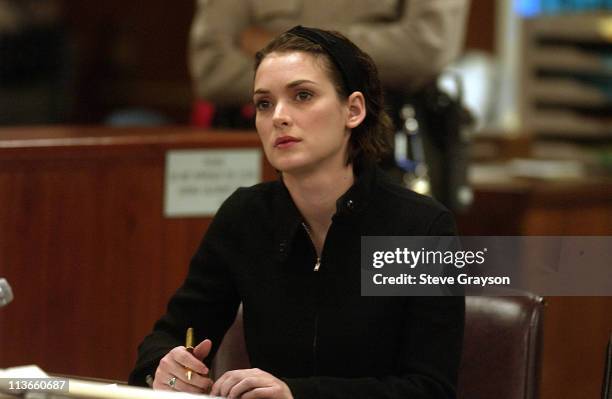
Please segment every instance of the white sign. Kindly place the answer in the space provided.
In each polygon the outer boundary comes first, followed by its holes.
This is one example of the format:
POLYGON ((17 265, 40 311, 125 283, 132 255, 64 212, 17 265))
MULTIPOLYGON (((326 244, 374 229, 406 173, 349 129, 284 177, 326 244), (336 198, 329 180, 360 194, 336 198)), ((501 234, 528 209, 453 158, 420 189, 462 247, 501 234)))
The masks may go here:
POLYGON ((176 150, 168 151, 166 156, 164 213, 166 217, 193 216, 209 216, 214 215, 224 200, 239 187, 250 186, 261 181, 262 154, 260 149, 215 149, 213 150, 176 150))

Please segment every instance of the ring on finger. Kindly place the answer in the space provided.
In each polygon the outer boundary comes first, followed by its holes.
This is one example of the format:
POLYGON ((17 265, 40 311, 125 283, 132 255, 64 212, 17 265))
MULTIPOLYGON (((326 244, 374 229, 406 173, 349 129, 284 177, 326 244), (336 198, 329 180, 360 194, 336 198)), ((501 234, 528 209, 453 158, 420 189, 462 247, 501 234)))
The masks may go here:
POLYGON ((178 379, 174 376, 168 380, 167 384, 170 388, 175 389, 176 384, 177 380, 178 379))

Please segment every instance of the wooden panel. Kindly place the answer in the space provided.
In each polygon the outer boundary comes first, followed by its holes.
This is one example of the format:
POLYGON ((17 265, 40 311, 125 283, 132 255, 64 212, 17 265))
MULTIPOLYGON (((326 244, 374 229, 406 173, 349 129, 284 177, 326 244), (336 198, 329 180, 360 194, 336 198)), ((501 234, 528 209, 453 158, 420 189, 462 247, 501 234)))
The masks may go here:
POLYGON ((526 214, 523 222, 525 230, 532 235, 608 235, 612 234, 612 205, 596 204, 584 204, 584 206, 578 207, 564 207, 536 208, 532 209, 526 214))
MULTIPOLYGON (((476 186, 475 191, 475 203, 468 212, 458 216, 458 223, 461 234, 478 235, 612 235, 612 183, 608 181, 576 181, 569 183, 549 183, 534 181, 522 181, 512 185, 500 185, 476 186)), ((599 398, 603 376, 605 348, 612 328, 612 297, 546 297, 541 387, 539 396, 544 399, 573 398, 599 398)))
MULTIPOLYGON (((10 280, 16 300, 0 312, 0 367, 34 363, 51 372, 119 379, 125 379, 134 362, 137 345, 162 313, 169 297, 183 280, 190 259, 210 221, 206 218, 163 218, 163 183, 165 151, 170 148, 259 147, 258 137, 252 133, 205 133, 183 129, 141 129, 56 128, 0 130, 0 271, 0 275, 10 280)), ((274 171, 266 164, 265 178, 274 178, 274 171)))
POLYGON ((494 54, 496 14, 496 8, 499 2, 490 0, 479 1, 470 1, 470 12, 468 18, 466 30, 466 41, 465 45, 466 49, 483 51, 494 54))
POLYGON ((460 235, 518 235, 522 228, 523 216, 527 210, 528 204, 528 198, 523 190, 508 190, 501 188, 491 188, 485 187, 476 190, 474 203, 467 212, 461 212, 456 215, 458 230, 460 235))
MULTIPOLYGON (((612 327, 612 297, 548 297, 545 322, 541 397, 545 399, 568 398, 596 398, 600 395, 604 371, 604 354, 612 327)), ((523 220, 525 235, 612 235, 612 190, 609 184, 598 185, 575 185, 571 187, 555 187, 534 194, 533 205, 523 220)))
POLYGON ((112 112, 126 107, 147 108, 160 112, 178 123, 188 123, 191 100, 190 96, 191 84, 187 67, 187 50, 188 34, 195 7, 195 1, 170 2, 159 0, 140 2, 113 0, 100 1, 90 0, 71 1, 61 0, 66 24, 74 53, 75 107, 73 120, 83 123, 100 122, 112 112))
POLYGON ((541 391, 541 398, 547 399, 570 398, 599 398, 603 380, 605 351, 612 327, 612 297, 548 297, 545 317, 544 342, 544 350, 541 391))

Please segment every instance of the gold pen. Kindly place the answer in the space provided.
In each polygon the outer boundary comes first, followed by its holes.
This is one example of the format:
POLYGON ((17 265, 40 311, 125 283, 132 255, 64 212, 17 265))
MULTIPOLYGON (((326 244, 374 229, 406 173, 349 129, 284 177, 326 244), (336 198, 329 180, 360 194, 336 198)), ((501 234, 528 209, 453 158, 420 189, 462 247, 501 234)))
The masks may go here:
MULTIPOLYGON (((190 327, 187 329, 186 336, 186 343, 185 345, 186 349, 189 353, 193 353, 193 329, 194 328, 190 327)), ((190 368, 186 368, 186 373, 188 382, 189 381, 191 381, 192 374, 193 372, 190 368)))

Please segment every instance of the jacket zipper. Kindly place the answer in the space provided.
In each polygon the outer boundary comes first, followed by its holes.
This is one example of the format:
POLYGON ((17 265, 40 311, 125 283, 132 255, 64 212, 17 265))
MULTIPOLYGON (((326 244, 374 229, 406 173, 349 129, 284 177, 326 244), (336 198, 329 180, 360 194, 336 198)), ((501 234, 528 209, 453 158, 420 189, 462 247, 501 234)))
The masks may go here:
POLYGON ((317 358, 317 351, 318 323, 319 317, 318 310, 315 314, 314 326, 313 347, 312 345, 313 357, 313 375, 316 376, 318 375, 317 358))
MULTIPOLYGON (((317 358, 318 329, 319 320, 318 303, 319 302, 315 302, 315 312, 313 334, 312 348, 313 364, 313 374, 314 376, 318 375, 317 358)), ((313 237, 306 223, 302 222, 303 227, 310 239, 312 245, 315 250, 315 253, 317 253, 314 243, 313 237)), ((319 274, 317 273, 315 280, 315 301, 318 301, 319 279, 319 274)), ((318 272, 320 268, 321 264, 321 257, 317 255, 317 256, 313 271, 318 272)))
MULTIPOLYGON (((314 248, 316 254, 316 246, 315 248, 313 237, 310 230, 307 225, 303 222, 302 221, 302 225, 304 229, 308 235, 314 248)), ((317 272, 319 271, 321 264, 321 257, 317 255, 316 261, 314 267, 314 271, 317 272)))

